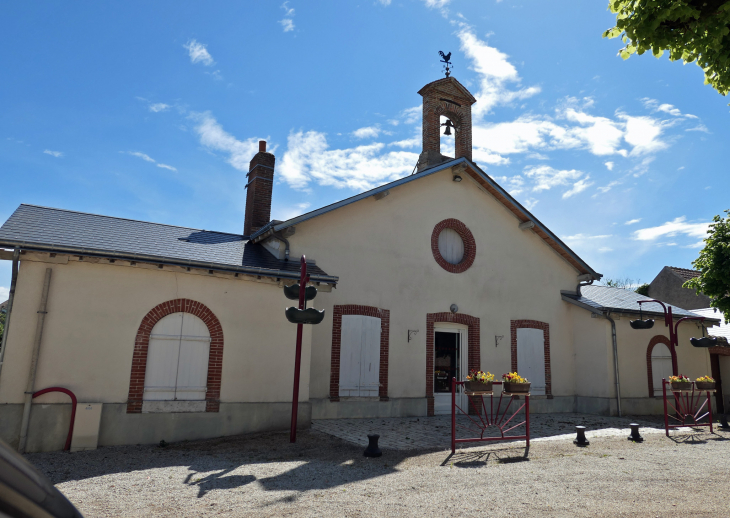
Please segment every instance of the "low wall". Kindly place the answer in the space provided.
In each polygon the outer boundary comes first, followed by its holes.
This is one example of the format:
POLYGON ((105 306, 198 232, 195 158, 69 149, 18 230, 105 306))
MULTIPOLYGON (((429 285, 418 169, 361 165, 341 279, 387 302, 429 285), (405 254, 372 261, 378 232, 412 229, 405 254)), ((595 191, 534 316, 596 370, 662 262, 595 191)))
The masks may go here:
MULTIPOLYGON (((168 442, 203 439, 265 431, 290 429, 291 403, 221 403, 219 413, 163 413, 127 414, 127 403, 103 404, 99 436, 99 446, 134 444, 154 444, 164 440, 168 442)), ((71 404, 34 404, 32 408, 26 452, 54 451, 63 449, 67 436, 71 412, 71 404)), ((23 409, 21 404, 0 405, 0 438, 12 447, 17 449, 23 409)), ((307 402, 299 404, 298 419, 298 428, 308 428, 311 423, 312 405, 307 402)))

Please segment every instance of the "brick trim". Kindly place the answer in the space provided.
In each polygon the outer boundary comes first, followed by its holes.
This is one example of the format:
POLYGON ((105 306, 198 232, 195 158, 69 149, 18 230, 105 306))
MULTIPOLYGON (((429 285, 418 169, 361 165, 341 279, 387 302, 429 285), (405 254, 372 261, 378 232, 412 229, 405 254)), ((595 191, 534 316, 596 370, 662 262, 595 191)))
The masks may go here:
POLYGON ((388 379, 390 311, 385 309, 362 305, 335 305, 333 309, 333 323, 331 357, 330 396, 330 401, 335 402, 340 401, 339 390, 340 358, 341 344, 342 317, 348 315, 357 315, 380 318, 381 322, 380 359, 379 372, 379 395, 380 401, 388 401, 388 379))
POLYGON ((548 399, 552 399, 551 371, 549 324, 533 320, 511 320, 510 331, 511 329, 511 368, 513 372, 518 372, 517 355, 517 329, 524 328, 541 329, 543 332, 544 340, 545 383, 546 382, 545 392, 548 399))
POLYGON ((449 218, 440 222, 434 227, 431 238, 431 248, 433 256, 437 263, 445 270, 452 273, 462 273, 471 267, 474 261, 476 253, 476 244, 472 233, 463 222, 453 218, 449 218), (448 228, 457 232, 463 241, 464 245, 464 256, 459 264, 451 264, 444 259, 441 254, 438 247, 438 239, 441 232, 448 228))
POLYGON ((142 408, 147 358, 150 335, 155 324, 165 316, 178 312, 189 313, 196 316, 202 320, 208 328, 211 338, 208 366, 206 401, 206 412, 218 412, 220 404, 221 378, 222 372, 223 347, 224 343, 222 328, 218 319, 208 307, 201 303, 188 299, 174 299, 160 304, 154 308, 143 318, 136 335, 130 379, 130 385, 127 406, 127 413, 141 413, 142 408))
POLYGON ((427 400, 428 416, 434 416, 434 392, 433 388, 434 382, 433 376, 434 372, 434 356, 435 338, 434 333, 435 323, 442 323, 447 322, 467 325, 468 329, 467 347, 468 365, 468 370, 480 370, 480 319, 466 314, 458 313, 442 312, 440 313, 430 313, 426 315, 427 320, 426 324, 426 396, 427 400))
POLYGON ((655 335, 650 341, 647 348, 646 358, 647 360, 647 367, 648 385, 649 397, 655 397, 653 382, 653 372, 651 359, 651 355, 654 347, 659 343, 665 344, 674 358, 675 353, 672 349, 670 341, 666 336, 660 335, 655 335))

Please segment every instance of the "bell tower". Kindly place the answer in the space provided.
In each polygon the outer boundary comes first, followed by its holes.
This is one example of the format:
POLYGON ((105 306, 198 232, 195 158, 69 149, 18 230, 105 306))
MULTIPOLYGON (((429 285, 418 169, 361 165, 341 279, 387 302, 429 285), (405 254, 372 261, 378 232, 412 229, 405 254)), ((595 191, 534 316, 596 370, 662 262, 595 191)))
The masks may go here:
POLYGON ((435 166, 452 158, 441 154, 440 145, 441 127, 440 118, 443 114, 447 119, 445 134, 451 134, 452 129, 455 133, 455 145, 454 158, 465 157, 472 160, 472 125, 471 106, 477 101, 471 93, 453 77, 447 77, 428 84, 418 92, 423 98, 422 140, 423 144, 417 167, 419 171, 435 166))

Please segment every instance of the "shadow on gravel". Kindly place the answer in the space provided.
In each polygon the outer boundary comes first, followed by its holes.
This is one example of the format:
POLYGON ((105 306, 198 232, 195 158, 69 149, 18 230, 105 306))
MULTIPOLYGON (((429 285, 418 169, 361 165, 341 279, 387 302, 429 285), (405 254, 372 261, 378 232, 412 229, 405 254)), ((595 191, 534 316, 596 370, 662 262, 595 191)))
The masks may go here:
POLYGON ((719 435, 714 432, 710 434, 706 431, 698 432, 688 433, 680 435, 670 435, 669 439, 678 444, 706 444, 709 442, 718 442, 729 441, 730 438, 725 436, 719 435))
POLYGON ((525 447, 523 453, 520 453, 520 449, 510 448, 504 448, 495 450, 475 451, 457 451, 453 454, 449 454, 440 466, 447 466, 451 465, 462 468, 477 468, 486 467, 490 462, 494 464, 503 464, 529 461, 529 447, 525 447))
MULTIPOLYGON (((163 447, 154 445, 136 446, 102 447, 96 450, 72 453, 66 452, 29 453, 26 458, 40 469, 54 484, 123 473, 134 475, 137 471, 143 471, 133 485, 140 486, 154 482, 156 468, 178 467, 188 471, 180 479, 180 484, 198 488, 198 499, 215 490, 239 490, 256 481, 265 491, 297 491, 323 490, 355 482, 380 477, 396 472, 396 465, 410 457, 422 455, 424 451, 401 451, 383 450, 383 457, 376 459, 363 457, 363 448, 319 432, 301 430, 296 444, 288 443, 288 432, 274 432, 227 437, 216 439, 167 444, 163 447), (262 466, 277 464, 271 468, 279 474, 267 477, 261 477, 262 466)), ((296 500, 298 495, 285 497, 296 500)))

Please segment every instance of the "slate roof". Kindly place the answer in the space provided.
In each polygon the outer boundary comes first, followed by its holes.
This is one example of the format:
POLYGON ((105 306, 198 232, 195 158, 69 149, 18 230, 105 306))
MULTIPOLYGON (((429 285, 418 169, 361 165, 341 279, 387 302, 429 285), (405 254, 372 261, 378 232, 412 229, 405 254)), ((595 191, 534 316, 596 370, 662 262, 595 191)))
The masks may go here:
POLYGON ((667 266, 667 268, 684 279, 685 281, 700 276, 700 272, 694 270, 676 267, 667 266))
MULTIPOLYGON (((600 311, 610 311, 620 312, 639 313, 640 309, 638 301, 650 298, 630 290, 605 286, 590 286, 581 286, 581 297, 563 293, 563 299, 569 298, 579 303, 596 309, 600 311)), ((657 303, 643 303, 641 308, 644 314, 658 315, 663 316, 663 309, 661 305, 657 303)), ((672 306, 672 313, 676 316, 698 316, 696 313, 680 308, 672 306)))
MULTIPOLYGON (((23 249, 144 260, 158 260, 175 264, 291 278, 298 278, 299 261, 279 261, 261 245, 247 242, 242 235, 195 229, 23 204, 22 203, 0 229, 0 247, 12 248, 19 245, 23 249)), ((313 280, 336 282, 338 278, 329 276, 317 266, 309 264, 309 269, 313 280)))

